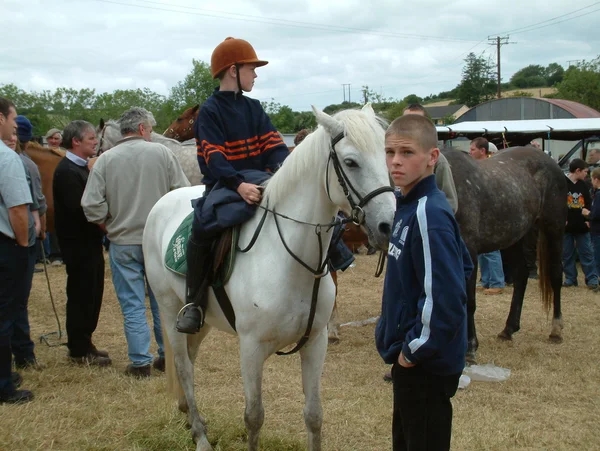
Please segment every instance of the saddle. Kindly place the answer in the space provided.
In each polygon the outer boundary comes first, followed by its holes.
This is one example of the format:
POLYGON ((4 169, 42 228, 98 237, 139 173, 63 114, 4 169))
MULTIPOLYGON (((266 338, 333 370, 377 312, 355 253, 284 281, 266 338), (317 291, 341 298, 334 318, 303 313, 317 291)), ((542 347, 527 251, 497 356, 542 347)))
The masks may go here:
MULTIPOLYGON (((240 225, 226 229, 215 242, 212 251, 213 255, 212 262, 211 277, 213 287, 220 287, 226 284, 232 274, 235 262, 236 252, 239 236, 240 225)), ((191 230, 194 212, 192 212, 184 219, 169 242, 164 259, 164 263, 167 269, 181 276, 185 276, 187 272, 187 264, 186 255, 187 243, 191 235, 191 230)))

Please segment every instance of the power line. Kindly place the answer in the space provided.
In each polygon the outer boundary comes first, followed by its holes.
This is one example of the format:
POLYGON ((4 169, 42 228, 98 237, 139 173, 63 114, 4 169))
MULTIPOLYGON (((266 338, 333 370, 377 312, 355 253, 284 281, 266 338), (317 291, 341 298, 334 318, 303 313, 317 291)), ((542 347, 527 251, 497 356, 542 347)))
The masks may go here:
POLYGON ((599 1, 579 9, 539 22, 526 26, 498 33, 498 35, 502 35, 522 33, 533 30, 547 26, 553 25, 564 22, 564 21, 571 20, 586 14, 591 14, 599 9, 589 12, 554 23, 545 25, 542 27, 536 27, 539 25, 554 21, 554 20, 562 18, 590 8, 600 4, 600 1, 599 1), (532 28, 531 30, 527 29, 532 28))
POLYGON ((164 3, 145 0, 133 0, 144 4, 141 5, 112 0, 92 0, 92 1, 144 9, 187 14, 199 16, 248 22, 255 22, 278 26, 310 29, 314 29, 322 31, 342 33, 355 33, 378 36, 405 39, 432 40, 446 42, 474 42, 474 40, 423 35, 377 31, 359 28, 346 27, 334 25, 294 21, 284 19, 272 18, 265 18, 258 16, 239 14, 178 5, 174 5, 177 9, 165 7, 164 3), (162 5, 162 7, 152 6, 147 5, 162 5), (207 12, 194 12, 196 11, 209 11, 207 12))
POLYGON ((543 28, 565 22, 571 20, 594 13, 600 11, 600 8, 593 10, 576 16, 564 19, 563 20, 552 23, 546 25, 542 25, 538 27, 516 32, 512 33, 513 35, 515 34, 519 34, 537 30, 543 28))

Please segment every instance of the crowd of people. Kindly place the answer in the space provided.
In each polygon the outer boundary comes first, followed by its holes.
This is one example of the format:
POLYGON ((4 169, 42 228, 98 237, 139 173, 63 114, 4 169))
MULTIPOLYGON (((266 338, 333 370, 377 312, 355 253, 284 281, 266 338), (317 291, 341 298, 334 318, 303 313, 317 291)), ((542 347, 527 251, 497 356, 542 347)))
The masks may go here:
MULTIPOLYGON (((466 281, 474 268, 454 216, 460 206, 450 165, 438 148, 435 128, 421 105, 411 105, 388 128, 385 135, 386 162, 396 189, 397 205, 383 295, 381 319, 376 330, 376 348, 393 369, 385 378, 393 382, 393 449, 448 449, 450 444, 453 398, 465 363, 466 341, 466 281), (425 433, 435 424, 436 434, 425 433)), ((152 206, 167 192, 190 185, 173 153, 161 144, 149 142, 155 119, 146 109, 132 107, 118 121, 122 138, 114 148, 100 156, 91 172, 87 161, 96 155, 98 143, 95 127, 83 120, 74 120, 61 130, 53 128, 45 135, 49 148, 63 147, 66 153, 53 174, 53 191, 56 238, 66 270, 66 319, 68 358, 73 364, 105 367, 113 364, 108 352, 97 348, 92 337, 98 324, 104 291, 105 266, 103 240, 110 239, 109 259, 114 287, 122 312, 130 362, 124 373, 139 378, 149 377, 153 370, 164 371, 165 363, 162 332, 156 299, 146 279, 142 240, 145 223, 152 206), (146 319, 146 292, 152 314, 154 337, 159 349, 156 356, 151 352, 151 328, 146 319)), ((284 161, 289 152, 259 102, 241 94, 252 90, 257 68, 265 65, 248 42, 230 37, 216 48, 211 59, 212 73, 221 85, 201 108, 195 127, 199 161, 207 194, 196 203, 192 233, 187 252, 186 302, 176 325, 181 333, 196 334, 204 324, 210 251, 224 226, 208 217, 204 207, 235 191, 236 201, 245 206, 228 223, 241 223, 253 214, 262 197, 261 185, 284 161)), ((40 243, 47 238, 45 220, 47 205, 42 191, 40 172, 25 151, 32 138, 32 124, 9 99, 0 98, 0 339, 0 404, 32 400, 32 391, 20 389, 23 377, 12 369, 45 368, 37 359, 30 333, 27 305, 40 243)), ((589 178, 589 164, 580 159, 573 159, 566 177, 568 214, 563 255, 565 287, 577 286, 575 259, 578 253, 587 286, 597 292, 600 264, 600 202, 593 202, 593 190, 600 188, 600 168, 594 168, 589 178)), ((505 284, 501 252, 480 254, 481 288, 485 294, 500 294, 505 284)), ((488 159, 498 149, 484 137, 472 140, 469 153, 477 161, 488 159)), ((593 166, 600 160, 600 151, 592 150, 589 157, 593 166)), ((344 255, 341 270, 352 261, 344 255)))

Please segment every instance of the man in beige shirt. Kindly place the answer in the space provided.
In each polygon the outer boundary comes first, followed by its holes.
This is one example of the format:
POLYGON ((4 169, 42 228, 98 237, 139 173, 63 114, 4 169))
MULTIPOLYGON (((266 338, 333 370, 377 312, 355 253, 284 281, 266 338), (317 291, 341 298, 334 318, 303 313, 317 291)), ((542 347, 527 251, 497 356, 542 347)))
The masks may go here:
MULTIPOLYGON (((150 352, 151 333, 146 317, 145 292, 146 285, 142 241, 144 227, 149 213, 156 202, 169 191, 190 185, 178 161, 168 148, 160 144, 149 142, 155 120, 151 113, 142 108, 132 108, 121 115, 119 122, 123 139, 113 148, 99 157, 90 175, 81 203, 87 218, 91 222, 104 225, 111 243, 109 251, 113 282, 124 318, 129 357, 132 363, 127 367, 126 374, 138 377, 150 377, 153 356, 150 352)), ((154 369, 164 370, 164 359, 163 342, 157 303, 151 289, 147 286, 154 323, 154 333, 158 346, 159 357, 154 362, 154 369)))

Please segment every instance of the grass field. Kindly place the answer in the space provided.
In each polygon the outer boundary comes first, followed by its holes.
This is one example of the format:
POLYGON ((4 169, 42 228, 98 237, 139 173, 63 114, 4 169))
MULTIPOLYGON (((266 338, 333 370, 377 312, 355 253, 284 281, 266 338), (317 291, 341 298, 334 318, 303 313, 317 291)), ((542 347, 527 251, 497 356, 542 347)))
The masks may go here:
MULTIPOLYGON (((580 288, 563 289, 564 343, 560 345, 549 344, 550 320, 542 310, 536 285, 531 283, 527 291, 521 330, 510 343, 498 341, 496 335, 504 325, 512 292, 510 288, 502 296, 479 296, 477 320, 480 343, 479 363, 492 363, 512 370, 511 378, 503 383, 473 383, 454 398, 453 449, 460 450, 577 450, 600 449, 600 373, 599 356, 600 294, 589 292, 580 280, 580 288)), ((43 274, 36 274, 30 301, 30 318, 38 359, 49 366, 43 371, 25 370, 23 387, 34 391, 36 398, 29 404, 17 406, 0 405, 0 451, 54 450, 133 451, 195 450, 184 417, 165 394, 166 378, 159 373, 147 380, 134 380, 122 374, 128 362, 120 309, 113 290, 107 265, 104 305, 94 340, 99 348, 109 350, 114 367, 107 369, 74 366, 67 361, 65 347, 49 347, 37 341, 40 334, 57 330, 43 274)), ((341 328, 341 343, 329 348, 323 376, 323 450, 379 451, 391 449, 391 386, 381 379, 386 368, 375 350, 372 325, 341 328)), ((201 412, 208 421, 208 436, 216 451, 246 450, 243 414, 244 403, 236 338, 219 332, 212 332, 201 346, 196 366, 196 394, 201 412)), ((263 388, 265 412, 265 421, 261 438, 261 449, 270 451, 305 450, 305 429, 302 415, 303 401, 298 356, 273 357, 266 362, 263 388)), ((338 301, 342 322, 360 320, 375 316, 379 313, 383 278, 374 279, 376 256, 357 256, 357 266, 340 275, 338 301)), ((65 288, 64 267, 50 267, 49 274, 61 321, 64 326, 65 288)))

